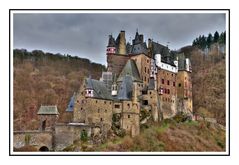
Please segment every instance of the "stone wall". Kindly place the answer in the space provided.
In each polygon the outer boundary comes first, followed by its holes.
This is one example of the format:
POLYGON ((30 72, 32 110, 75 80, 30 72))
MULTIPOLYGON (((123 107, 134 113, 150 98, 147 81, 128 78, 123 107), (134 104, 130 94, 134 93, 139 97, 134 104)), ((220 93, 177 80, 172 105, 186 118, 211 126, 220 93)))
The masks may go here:
POLYGON ((179 71, 177 77, 177 87, 178 105, 177 107, 179 111, 182 111, 186 113, 192 113, 193 109, 192 96, 192 87, 191 74, 189 72, 185 71, 179 71))
POLYGON ((14 131, 13 142, 13 147, 18 148, 22 147, 26 145, 31 145, 36 147, 37 148, 41 148, 39 147, 45 146, 50 150, 54 149, 53 148, 53 135, 51 131, 18 131, 14 131))
POLYGON ((58 123, 55 128, 55 138, 54 142, 55 146, 55 151, 61 151, 68 146, 69 146, 74 143, 74 141, 80 140, 82 131, 84 130, 86 131, 89 138, 91 137, 91 130, 92 130, 90 126, 85 124, 79 125, 62 124, 58 123))
POLYGON ((161 69, 159 69, 157 75, 157 86, 158 92, 160 95, 160 108, 163 114, 163 118, 169 118, 175 115, 177 110, 177 106, 176 108, 177 102, 177 90, 176 86, 177 82, 177 74, 161 69))
POLYGON ((121 128, 125 129, 127 134, 129 134, 133 136, 138 135, 140 132, 139 116, 140 108, 140 104, 138 103, 134 103, 131 101, 123 101, 123 112, 121 118, 121 128))
POLYGON ((134 55, 130 58, 134 60, 135 60, 137 68, 138 68, 140 75, 141 80, 143 80, 144 85, 148 85, 149 84, 150 74, 150 65, 151 59, 147 56, 145 54, 142 54, 138 55, 134 55))

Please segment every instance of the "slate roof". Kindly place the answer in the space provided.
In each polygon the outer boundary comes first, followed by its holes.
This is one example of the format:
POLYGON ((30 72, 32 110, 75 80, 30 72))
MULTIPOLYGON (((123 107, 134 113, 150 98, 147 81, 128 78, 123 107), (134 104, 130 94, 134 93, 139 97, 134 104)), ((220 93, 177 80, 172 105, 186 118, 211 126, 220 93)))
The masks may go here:
POLYGON ((86 83, 86 88, 89 89, 93 89, 93 98, 97 98, 101 99, 112 100, 111 94, 108 91, 104 83, 104 82, 98 80, 90 79, 92 78, 87 78, 85 79, 86 83))
POLYGON ((109 35, 108 47, 115 47, 116 43, 115 45, 115 40, 113 36, 111 35, 109 35))
POLYGON ((124 77, 127 75, 131 77, 132 77, 132 81, 135 82, 135 81, 140 82, 142 82, 141 78, 140 80, 140 75, 138 69, 134 60, 130 59, 129 59, 124 67, 117 80, 117 82, 122 82, 124 77))
POLYGON ((58 115, 59 113, 56 105, 46 106, 41 105, 41 106, 37 114, 40 115, 58 115))
POLYGON ((133 45, 131 48, 130 54, 141 54, 142 53, 147 54, 148 52, 146 43, 144 42, 145 43, 141 43, 133 45))
POLYGON ((153 51, 153 56, 154 58, 155 54, 160 54, 162 55, 161 60, 163 62, 169 64, 173 66, 175 66, 174 61, 175 56, 175 52, 170 52, 169 48, 165 46, 155 42, 152 42, 152 46, 153 48, 152 53, 153 51))
POLYGON ((117 97, 118 100, 131 100, 132 98, 133 84, 133 80, 131 76, 126 75, 123 79, 123 80, 120 86, 117 97))
POLYGON ((66 112, 73 112, 75 100, 75 93, 74 93, 70 100, 70 101, 66 110, 66 112))

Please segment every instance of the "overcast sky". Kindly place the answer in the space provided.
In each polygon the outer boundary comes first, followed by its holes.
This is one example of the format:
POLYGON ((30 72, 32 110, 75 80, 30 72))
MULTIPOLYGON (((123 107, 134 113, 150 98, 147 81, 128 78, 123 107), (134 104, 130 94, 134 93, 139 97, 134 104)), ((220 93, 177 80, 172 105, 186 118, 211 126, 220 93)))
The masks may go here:
POLYGON ((145 14, 88 14, 20 14, 14 14, 13 20, 14 22, 13 27, 14 33, 13 37, 14 43, 14 48, 24 48, 30 50, 39 49, 47 52, 76 55, 80 57, 87 58, 94 62, 106 64, 106 59, 105 52, 108 40, 108 35, 111 34, 116 38, 121 29, 126 31, 126 40, 131 41, 135 35, 136 29, 138 29, 139 33, 144 35, 144 40, 148 40, 150 38, 164 45, 169 45, 169 48, 175 50, 187 45, 190 45, 194 39, 200 35, 206 35, 210 32, 213 33, 217 31, 220 33, 225 30, 225 14, 208 14, 204 13, 198 14, 179 14, 175 13, 169 14, 164 13, 152 14, 147 13, 145 14))

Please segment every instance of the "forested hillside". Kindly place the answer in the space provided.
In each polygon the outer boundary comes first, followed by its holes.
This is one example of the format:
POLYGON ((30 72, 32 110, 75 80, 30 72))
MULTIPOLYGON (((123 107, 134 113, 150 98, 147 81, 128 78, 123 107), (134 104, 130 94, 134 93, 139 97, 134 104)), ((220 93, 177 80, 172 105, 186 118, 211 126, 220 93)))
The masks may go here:
MULTIPOLYGON (((205 52, 200 45, 198 46, 195 45, 195 41, 199 39, 194 40, 193 46, 188 46, 180 49, 184 54, 191 59, 192 66, 193 70, 192 74, 193 94, 193 104, 194 112, 199 114, 205 117, 211 117, 216 119, 218 123, 225 125, 226 115, 226 77, 229 77, 226 74, 226 62, 225 60, 227 55, 224 52, 223 53, 217 45, 221 43, 225 48, 225 32, 220 35, 220 37, 217 42, 211 43, 209 47, 207 47, 209 51, 205 52)), ((212 41, 216 39, 210 37, 212 41)), ((214 35, 218 36, 216 31, 214 35)))
POLYGON ((70 120, 71 116, 65 112, 69 100, 75 91, 77 91, 80 86, 84 77, 90 76, 97 79, 101 77, 101 72, 105 70, 105 66, 100 64, 92 63, 90 60, 77 57, 73 57, 69 55, 53 54, 49 53, 45 53, 39 50, 35 50, 31 52, 23 49, 14 49, 13 66, 14 75, 13 82, 14 114, 14 130, 22 130, 37 129, 39 125, 37 118, 37 112, 40 105, 57 105, 59 110, 60 114, 59 122, 65 122, 70 120))

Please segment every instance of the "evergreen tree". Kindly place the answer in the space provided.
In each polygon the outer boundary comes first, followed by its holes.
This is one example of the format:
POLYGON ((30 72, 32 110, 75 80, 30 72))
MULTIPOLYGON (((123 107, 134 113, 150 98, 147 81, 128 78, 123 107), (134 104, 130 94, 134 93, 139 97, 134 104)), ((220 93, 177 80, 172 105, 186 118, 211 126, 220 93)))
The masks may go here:
POLYGON ((214 33, 213 42, 216 43, 217 43, 219 39, 219 33, 217 31, 214 33))
POLYGON ((221 44, 225 44, 226 42, 225 43, 226 36, 226 32, 222 32, 220 35, 218 42, 221 44))
POLYGON ((206 44, 209 49, 213 41, 212 35, 213 34, 209 33, 207 39, 206 43, 208 44, 206 44))

